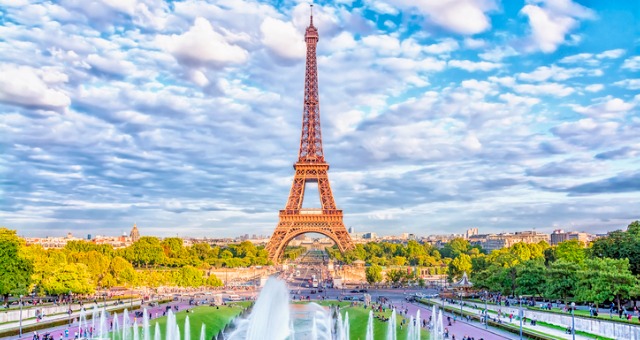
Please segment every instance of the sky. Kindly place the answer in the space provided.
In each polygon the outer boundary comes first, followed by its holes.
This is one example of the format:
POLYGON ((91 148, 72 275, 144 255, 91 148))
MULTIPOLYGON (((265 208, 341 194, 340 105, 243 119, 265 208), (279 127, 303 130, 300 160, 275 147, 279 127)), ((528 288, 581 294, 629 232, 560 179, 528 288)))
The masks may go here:
MULTIPOLYGON (((640 216, 640 6, 637 1, 505 0, 343 0, 319 2, 314 5, 314 22, 319 31, 318 53, 320 102, 324 151, 336 204, 344 211, 345 226, 384 235, 408 232, 420 235, 458 233, 475 226, 483 233, 529 230, 548 232, 558 228, 599 233, 623 228, 640 216)), ((0 0, 0 223, 25 236, 120 234, 136 223, 142 235, 228 237, 247 233, 270 235, 287 200, 300 141, 305 56, 304 31, 309 21, 309 3, 283 0, 263 3, 249 0, 198 1, 122 0, 66 0, 54 1, 0 0)))

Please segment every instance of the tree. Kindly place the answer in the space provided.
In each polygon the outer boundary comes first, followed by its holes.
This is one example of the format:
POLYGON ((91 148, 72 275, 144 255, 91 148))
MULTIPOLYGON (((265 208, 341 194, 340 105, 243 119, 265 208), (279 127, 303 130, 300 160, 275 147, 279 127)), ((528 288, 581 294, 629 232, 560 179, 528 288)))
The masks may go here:
POLYGON ((551 264, 551 265, 547 271, 546 278, 547 285, 545 293, 546 297, 554 299, 560 299, 566 303, 568 297, 573 295, 578 281, 578 270, 581 268, 575 263, 560 260, 551 264))
POLYGON ((616 259, 628 259, 630 264, 630 269, 633 275, 640 275, 640 221, 635 221, 629 225, 626 231, 620 231, 620 230, 609 233, 606 237, 600 238, 593 242, 591 249, 592 256, 604 258, 604 257, 616 259))
POLYGON ((213 274, 211 274, 206 280, 206 285, 210 287, 219 287, 223 286, 223 282, 217 276, 213 274))
POLYGON ((441 252, 443 257, 453 258, 457 257, 460 253, 467 253, 471 247, 469 241, 462 238, 455 238, 445 244, 441 252))
POLYGON ((382 269, 379 265, 373 264, 365 269, 366 279, 369 284, 374 284, 382 281, 383 278, 382 273, 382 269))
POLYGON ((577 240, 570 240, 559 243, 556 248, 555 255, 558 260, 580 264, 582 264, 586 258, 586 254, 585 249, 583 244, 577 240))
POLYGON ((42 288, 47 294, 54 295, 65 295, 69 293, 78 294, 85 294, 92 293, 95 287, 91 280, 86 265, 79 263, 69 263, 57 268, 52 275, 46 276, 42 282, 42 288))
POLYGON ((638 285, 638 279, 632 275, 629 269, 629 259, 624 259, 595 258, 586 260, 584 270, 579 271, 579 282, 576 291, 576 298, 585 301, 591 301, 598 305, 606 301, 616 301, 619 309, 621 299, 628 298, 638 285))
POLYGON ((387 270, 386 277, 387 275, 387 280, 395 284, 396 284, 402 281, 405 275, 405 271, 401 269, 392 269, 388 271, 387 270))
POLYGON ((177 286, 184 287, 197 287, 202 285, 203 279, 202 272, 196 268, 191 266, 184 266, 174 273, 174 282, 177 286))
POLYGON ((460 253, 457 257, 452 260, 449 265, 449 276, 450 280, 458 279, 462 277, 463 273, 471 274, 472 270, 472 263, 471 258, 468 254, 460 253))
POLYGON ((16 235, 15 231, 4 228, 0 228, 0 295, 4 296, 5 303, 8 299, 9 294, 23 294, 28 292, 31 281, 31 276, 33 272, 33 263, 25 255, 21 249, 24 245, 22 239, 16 235))
POLYGON ((546 285, 545 276, 546 268, 543 263, 543 259, 537 260, 529 260, 517 266, 516 293, 520 295, 528 295, 541 296, 544 294, 546 285))
POLYGON ((137 266, 145 266, 162 264, 165 257, 163 247, 158 238, 145 236, 141 238, 132 245, 131 248, 133 254, 132 261, 137 266))

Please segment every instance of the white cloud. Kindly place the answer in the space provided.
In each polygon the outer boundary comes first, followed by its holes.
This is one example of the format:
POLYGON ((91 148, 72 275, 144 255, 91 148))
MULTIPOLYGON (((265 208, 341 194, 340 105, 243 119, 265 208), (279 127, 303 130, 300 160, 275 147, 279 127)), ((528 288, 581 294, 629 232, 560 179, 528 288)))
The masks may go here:
POLYGON ((482 144, 474 133, 470 133, 462 140, 461 144, 466 148, 472 151, 478 151, 482 148, 482 144))
POLYGON ((501 67, 502 65, 498 63, 495 63, 483 61, 476 62, 467 60, 450 60, 448 63, 449 67, 459 68, 466 70, 470 72, 481 71, 488 71, 496 69, 501 67))
POLYGON ((135 66, 132 62, 120 59, 114 55, 109 55, 108 57, 104 57, 96 54, 91 54, 87 56, 86 62, 92 67, 102 72, 105 72, 110 74, 125 75, 131 74, 135 70, 135 66))
POLYGON ((67 76, 57 71, 50 70, 50 71, 39 70, 26 66, 21 66, 4 64, 0 66, 0 101, 5 103, 14 104, 27 107, 37 107, 53 109, 58 109, 68 107, 71 102, 69 96, 59 89, 52 88, 51 85, 67 81, 67 76))
POLYGON ((585 87, 585 90, 589 92, 598 92, 605 88, 603 84, 592 84, 585 87))
POLYGON ((388 35, 370 35, 362 38, 363 43, 367 46, 375 49, 379 53, 383 55, 394 55, 399 53, 400 49, 400 42, 396 37, 388 35))
POLYGON ((623 62, 622 68, 624 69, 628 69, 632 71, 636 71, 640 70, 640 56, 634 56, 627 59, 623 62))
POLYGON ((608 50, 603 52, 596 55, 596 58, 601 59, 615 59, 619 58, 625 54, 625 50, 623 49, 614 49, 612 50, 608 50))
POLYGON ((466 37, 463 42, 465 47, 469 48, 470 49, 477 49, 486 46, 486 42, 484 40, 480 39, 477 39, 466 37))
POLYGON ((453 51, 458 50, 459 46, 456 40, 449 38, 444 39, 438 43, 429 45, 423 47, 424 52, 432 54, 446 54, 453 51))
POLYGON ((498 97, 509 104, 509 106, 515 106, 519 105, 532 106, 539 103, 540 99, 532 97, 528 97, 518 96, 512 93, 503 93, 505 94, 500 94, 498 97))
POLYGON ((598 65, 599 61, 595 59, 593 54, 591 53, 581 53, 565 57, 557 61, 560 63, 565 63, 569 64, 576 63, 584 63, 591 66, 598 65))
POLYGON ((544 83, 540 84, 518 84, 513 86, 514 90, 519 93, 523 93, 533 95, 547 95, 559 97, 565 97, 571 94, 575 91, 573 88, 557 83, 544 83))
POLYGON ((521 73, 517 75, 518 79, 526 81, 537 82, 545 81, 551 79, 558 81, 563 81, 571 78, 588 75, 593 76, 600 76, 604 73, 600 69, 590 70, 582 68, 567 68, 559 67, 555 65, 549 66, 542 66, 529 73, 521 73))
POLYGON ((272 52, 276 55, 282 58, 295 60, 296 59, 304 59, 305 55, 306 47, 304 40, 304 35, 295 28, 291 22, 284 22, 280 20, 269 17, 267 17, 260 26, 262 37, 262 43, 272 52))
POLYGON ((565 36, 573 29, 578 26, 579 22, 577 19, 592 19, 596 16, 593 11, 570 0, 535 0, 521 8, 521 13, 528 17, 531 30, 531 45, 532 49, 539 50, 545 53, 550 53, 555 51, 561 44, 565 42, 565 36), (543 3, 542 8, 534 3, 543 3))
POLYGON ((612 83, 617 86, 623 87, 629 90, 636 90, 640 89, 640 78, 637 78, 633 79, 626 79, 612 83))
POLYGON ((396 0, 387 0, 391 3, 404 8, 417 8, 420 12, 428 17, 428 22, 431 22, 446 29, 457 33, 471 35, 486 31, 491 25, 488 17, 486 13, 496 9, 496 3, 492 0, 452 0, 430 1, 396 0))
POLYGON ((189 31, 181 35, 161 36, 157 36, 157 43, 166 51, 170 53, 182 64, 188 66, 205 66, 210 65, 216 67, 222 67, 233 64, 238 64, 243 63, 248 60, 248 53, 244 48, 230 43, 227 38, 214 30, 209 21, 201 17, 198 17, 189 31))
POLYGON ((572 109, 576 112, 595 118, 619 118, 625 114, 625 113, 634 108, 635 105, 632 103, 628 103, 618 98, 610 98, 605 101, 595 104, 587 106, 571 105, 572 109))
POLYGON ((503 59, 508 57, 520 55, 515 49, 510 46, 506 46, 504 47, 496 47, 492 49, 479 54, 478 56, 482 59, 491 61, 495 62, 499 62, 503 59))

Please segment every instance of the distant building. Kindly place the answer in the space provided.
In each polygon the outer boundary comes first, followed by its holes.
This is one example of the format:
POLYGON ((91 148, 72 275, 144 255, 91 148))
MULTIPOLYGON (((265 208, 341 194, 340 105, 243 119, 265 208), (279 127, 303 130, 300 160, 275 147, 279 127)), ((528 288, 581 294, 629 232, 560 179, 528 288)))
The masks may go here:
POLYGON ((355 229, 353 227, 349 227, 348 232, 349 234, 353 234, 355 233, 355 229))
POLYGON ((484 249, 490 252, 491 251, 504 248, 509 247, 517 243, 538 243, 541 241, 549 242, 549 234, 541 233, 534 231, 524 231, 520 232, 495 234, 481 235, 474 235, 469 238, 470 243, 474 245, 479 245, 484 249))
POLYGON ((376 233, 372 232, 366 232, 368 233, 363 233, 362 238, 364 239, 373 240, 378 238, 376 233))
POLYGON ((135 223, 134 224, 133 228, 132 228, 129 236, 131 240, 132 244, 133 243, 139 240, 140 236, 139 231, 135 223))
POLYGON ((478 234, 478 228, 471 228, 466 230, 465 239, 469 239, 473 236, 479 235, 478 234))
POLYGON ((558 229, 554 230, 550 237, 551 241, 551 245, 553 246, 557 245, 562 242, 572 240, 576 240, 580 242, 585 246, 586 246, 597 236, 583 232, 575 232, 577 231, 570 232, 566 232, 562 229, 558 229))

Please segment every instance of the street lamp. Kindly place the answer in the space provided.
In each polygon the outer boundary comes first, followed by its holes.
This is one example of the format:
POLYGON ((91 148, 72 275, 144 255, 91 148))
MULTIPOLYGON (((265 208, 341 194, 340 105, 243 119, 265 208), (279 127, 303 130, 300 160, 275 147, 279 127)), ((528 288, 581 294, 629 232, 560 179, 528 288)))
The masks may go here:
POLYGON ((519 309, 520 327, 520 339, 523 339, 523 328, 522 330, 523 325, 522 321, 523 317, 522 308, 522 296, 519 296, 519 309))
POLYGON ((485 308, 484 313, 485 329, 488 329, 488 309, 487 305, 488 295, 488 291, 485 290, 485 308))
POLYGON ((460 308, 461 322, 463 318, 463 308, 462 293, 459 293, 460 301, 460 308))
POLYGON ((72 292, 70 290, 68 294, 69 304, 69 308, 68 312, 69 318, 68 317, 69 325, 71 325, 71 319, 72 309, 71 305, 72 301, 71 296, 72 292))
POLYGON ((20 312, 20 317, 19 330, 19 334, 21 338, 22 336, 22 305, 23 305, 22 301, 23 295, 21 295, 19 296, 20 312))
POLYGON ((572 339, 575 340, 575 329, 574 316, 575 302, 573 302, 571 303, 571 307, 572 325, 572 339))

